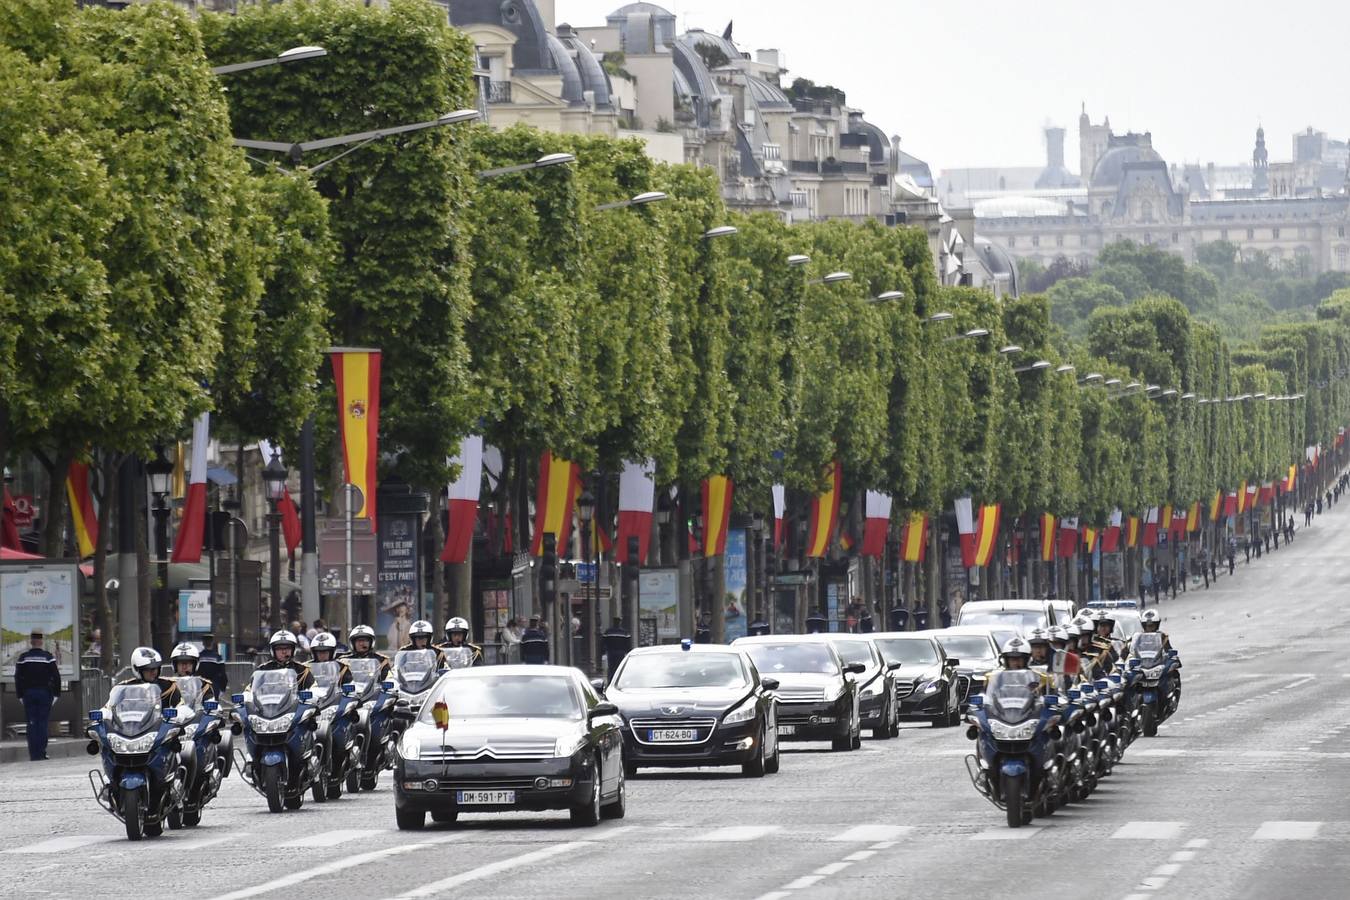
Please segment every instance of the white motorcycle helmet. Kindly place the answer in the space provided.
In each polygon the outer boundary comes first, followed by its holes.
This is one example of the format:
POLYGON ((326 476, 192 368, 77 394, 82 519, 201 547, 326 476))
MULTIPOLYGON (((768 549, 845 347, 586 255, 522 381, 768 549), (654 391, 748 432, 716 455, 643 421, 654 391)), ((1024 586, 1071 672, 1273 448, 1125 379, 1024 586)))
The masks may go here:
POLYGON ((138 647, 131 654, 131 667, 138 674, 144 677, 144 670, 153 668, 157 670, 162 668, 162 657, 157 651, 149 647, 138 647))
POLYGON ((170 660, 177 675, 177 664, 181 661, 190 660, 193 665, 192 672, 195 672, 200 656, 199 650, 193 645, 186 642, 182 642, 175 646, 171 652, 170 660))
POLYGON ((448 620, 444 627, 444 632, 447 640, 457 631, 462 632, 466 640, 470 631, 470 626, 467 620, 461 617, 455 617, 448 620))
POLYGON ((359 639, 367 639, 370 643, 370 647, 373 648, 375 639, 375 633, 371 627, 363 624, 353 627, 350 631, 348 637, 348 642, 352 649, 356 649, 355 642, 359 639))
POLYGON ((317 634, 310 642, 310 652, 316 662, 327 662, 335 659, 337 650, 337 639, 331 634, 326 632, 322 632, 317 634), (318 652, 322 650, 329 651, 330 655, 327 660, 322 660, 318 659, 318 652))
POLYGON ((283 629, 273 633, 269 640, 269 650, 274 660, 276 659, 276 653, 279 647, 286 646, 290 646, 292 653, 292 660, 294 657, 294 653, 298 646, 298 641, 293 633, 283 629))
POLYGON ((1024 666, 1030 663, 1030 646, 1028 642, 1019 637, 1012 637, 1004 644, 1000 655, 1000 659, 1006 667, 1009 657, 1018 656, 1022 658, 1024 666))
POLYGON ((427 638, 427 646, 430 647, 434 634, 434 629, 430 622, 423 620, 418 620, 413 622, 409 628, 409 640, 415 645, 415 641, 418 636, 427 638))
POLYGON ((1152 625, 1160 627, 1162 619, 1157 610, 1151 609, 1144 611, 1140 617, 1141 624, 1146 632, 1150 630, 1147 626, 1152 625))

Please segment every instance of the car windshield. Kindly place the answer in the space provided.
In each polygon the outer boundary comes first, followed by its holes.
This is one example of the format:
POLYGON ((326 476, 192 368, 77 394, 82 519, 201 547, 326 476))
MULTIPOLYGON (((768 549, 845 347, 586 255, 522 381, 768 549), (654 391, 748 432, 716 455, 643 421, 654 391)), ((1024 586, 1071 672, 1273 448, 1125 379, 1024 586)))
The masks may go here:
POLYGON ((294 709, 298 705, 297 674, 293 669, 257 670, 253 673, 250 686, 251 697, 249 711, 267 718, 275 718, 294 709))
POLYGON ((363 695, 369 690, 379 673, 381 665, 379 659, 373 658, 349 658, 344 660, 352 673, 357 695, 363 695))
POLYGON ((126 737, 136 736, 158 726, 161 722, 161 689, 157 684, 145 683, 144 684, 120 685, 113 688, 107 703, 112 710, 112 730, 126 737))
POLYGON ((994 661, 994 655, 988 639, 974 635, 964 636, 939 636, 938 640, 948 656, 960 660, 963 665, 973 665, 983 662, 990 662, 994 661))
POLYGON ((839 666, 835 656, 825 643, 752 643, 744 646, 760 672, 775 672, 833 674, 839 673, 839 666))
POLYGON ((614 685, 618 690, 635 690, 669 688, 737 688, 747 685, 747 677, 740 656, 734 653, 682 653, 676 654, 635 654, 627 657, 614 685))
POLYGON ((511 718, 559 718, 576 720, 582 718, 582 701, 570 678, 554 675, 511 674, 448 678, 431 701, 422 706, 419 721, 432 725, 435 703, 444 701, 452 719, 511 718))
POLYGON ((398 651, 393 664, 393 670, 397 679, 405 690, 415 693, 422 691, 432 683, 437 675, 437 654, 432 649, 398 651))
POLYGON ((982 610, 962 609, 958 624, 962 626, 1002 626, 1022 631, 1037 627, 1046 627, 1048 623, 1045 614, 1038 610, 982 610))
POLYGON ((887 662, 899 662, 903 665, 926 665, 939 663, 937 654, 930 640, 919 638, 909 639, 898 638, 892 639, 877 640, 876 644, 887 662))
POLYGON ((868 641, 862 640, 833 640, 831 642, 841 659, 845 663, 860 663, 870 668, 876 664, 868 641))
POLYGON ((341 674, 341 668, 339 663, 332 661, 310 663, 310 669, 314 679, 314 684, 311 689, 313 706, 321 707, 328 705, 337 699, 338 690, 338 684, 341 674))
POLYGON ((179 676, 175 680, 181 695, 180 705, 196 710, 201 710, 203 699, 203 679, 197 676, 179 676))
POLYGON ((1141 631, 1133 640, 1131 651, 1131 655, 1141 659, 1147 665, 1162 655, 1164 648, 1162 635, 1156 632, 1150 633, 1141 631))
POLYGON ((984 703, 988 714, 1006 723, 1013 724, 1024 721, 1039 713, 1039 701, 1038 690, 1040 679, 1037 673, 1026 670, 1001 670, 992 673, 984 691, 984 703))

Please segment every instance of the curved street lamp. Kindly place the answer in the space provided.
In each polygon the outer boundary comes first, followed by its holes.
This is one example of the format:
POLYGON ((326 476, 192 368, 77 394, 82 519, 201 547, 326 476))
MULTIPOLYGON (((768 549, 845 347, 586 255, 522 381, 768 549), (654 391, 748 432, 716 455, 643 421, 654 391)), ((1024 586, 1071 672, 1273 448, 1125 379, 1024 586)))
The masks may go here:
POLYGON ((299 46, 287 50, 275 57, 245 62, 212 67, 211 72, 215 75, 224 75, 253 69, 323 57, 327 55, 327 49, 317 46, 299 46))

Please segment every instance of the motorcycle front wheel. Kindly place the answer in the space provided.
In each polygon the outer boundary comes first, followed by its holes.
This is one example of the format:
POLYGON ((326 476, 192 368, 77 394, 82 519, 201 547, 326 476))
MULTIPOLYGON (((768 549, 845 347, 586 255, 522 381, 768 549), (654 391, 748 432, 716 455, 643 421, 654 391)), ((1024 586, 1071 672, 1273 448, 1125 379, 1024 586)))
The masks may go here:
POLYGON ((140 841, 144 835, 144 812, 142 806, 142 795, 138 789, 124 789, 122 797, 122 808, 128 841, 140 841))
POLYGON ((1007 815, 1007 823, 1010 828, 1018 828, 1024 824, 1024 806, 1022 800, 1024 775, 1002 775, 1002 795, 1004 799, 1007 815))
POLYGON ((1152 705, 1147 705, 1142 709, 1143 725, 1143 734, 1147 737, 1155 737, 1157 734, 1157 722, 1155 710, 1152 705))
POLYGON ((354 768, 346 774, 346 791, 353 794, 358 793, 360 789, 361 774, 359 769, 354 768))
POLYGON ((280 768, 276 766, 268 766, 263 768, 263 788, 270 813, 280 813, 283 809, 283 785, 280 768))

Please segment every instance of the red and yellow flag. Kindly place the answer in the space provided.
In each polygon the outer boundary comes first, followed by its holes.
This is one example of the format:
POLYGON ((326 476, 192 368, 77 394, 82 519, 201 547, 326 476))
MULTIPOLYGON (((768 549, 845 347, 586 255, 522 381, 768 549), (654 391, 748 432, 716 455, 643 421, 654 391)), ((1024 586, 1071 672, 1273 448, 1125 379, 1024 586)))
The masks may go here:
POLYGON ((99 527, 92 494, 89 484, 89 465, 81 462, 72 462, 69 467, 66 485, 78 548, 81 558, 92 556, 95 552, 99 538, 99 527))
POLYGON ((1000 504, 981 505, 976 523, 975 538, 975 552, 974 557, 976 566, 988 566, 992 561, 998 537, 1001 508, 1000 504))
POLYGON ((717 556, 725 553, 734 488, 732 480, 727 475, 716 475, 703 480, 702 487, 704 534, 703 548, 706 556, 717 556))
POLYGON ((841 549, 846 553, 851 552, 854 546, 854 542, 851 534, 846 531, 841 531, 839 538, 839 544, 841 549))
POLYGON ((1172 526, 1173 516, 1173 505, 1167 504, 1161 508, 1159 515, 1158 528, 1160 532, 1170 532, 1172 526))
POLYGON ((573 510, 580 491, 580 469, 576 463, 554 457, 550 450, 541 455, 536 495, 536 516, 531 554, 540 557, 543 551, 543 537, 545 533, 554 533, 559 550, 565 548, 570 538, 573 510))
POLYGON ((1217 521, 1221 513, 1223 494, 1222 490, 1216 490, 1210 509, 1210 523, 1217 521))
POLYGON ((840 462, 836 459, 829 464, 825 473, 828 484, 827 489, 813 498, 811 504, 807 538, 807 556, 814 558, 824 557, 828 551, 831 539, 837 522, 842 484, 842 474, 840 462))
POLYGON ((1247 483, 1245 480, 1240 483, 1237 493, 1237 514, 1243 514, 1248 508, 1248 500, 1247 483))
POLYGON ((1134 548, 1138 546, 1140 535, 1140 518, 1137 516, 1130 516, 1127 518, 1126 533, 1126 546, 1130 548, 1134 548))
POLYGON ((1286 494, 1293 492, 1295 488, 1297 471, 1297 465, 1291 465, 1288 471, 1288 475, 1284 483, 1283 490, 1286 494))
POLYGON ((1084 526, 1082 530, 1085 549, 1089 555, 1094 552, 1099 532, 1097 528, 1089 526, 1084 526))
POLYGON ((1041 515, 1041 533, 1040 537, 1041 549, 1041 558, 1043 562, 1050 562, 1054 559, 1056 544, 1056 516, 1046 513, 1041 515))
POLYGON ((359 488, 365 501, 357 517, 376 520, 376 504, 380 387, 381 353, 377 350, 340 348, 331 352, 338 402, 338 423, 342 442, 347 482, 359 488))
POLYGON ((925 514, 918 512, 912 512, 902 529, 901 538, 901 561, 906 562, 923 562, 926 552, 928 525, 928 518, 925 514))
POLYGON ((1186 520, 1186 533, 1193 533, 1199 530, 1200 526, 1200 503, 1197 501, 1192 503, 1189 509, 1186 520))

